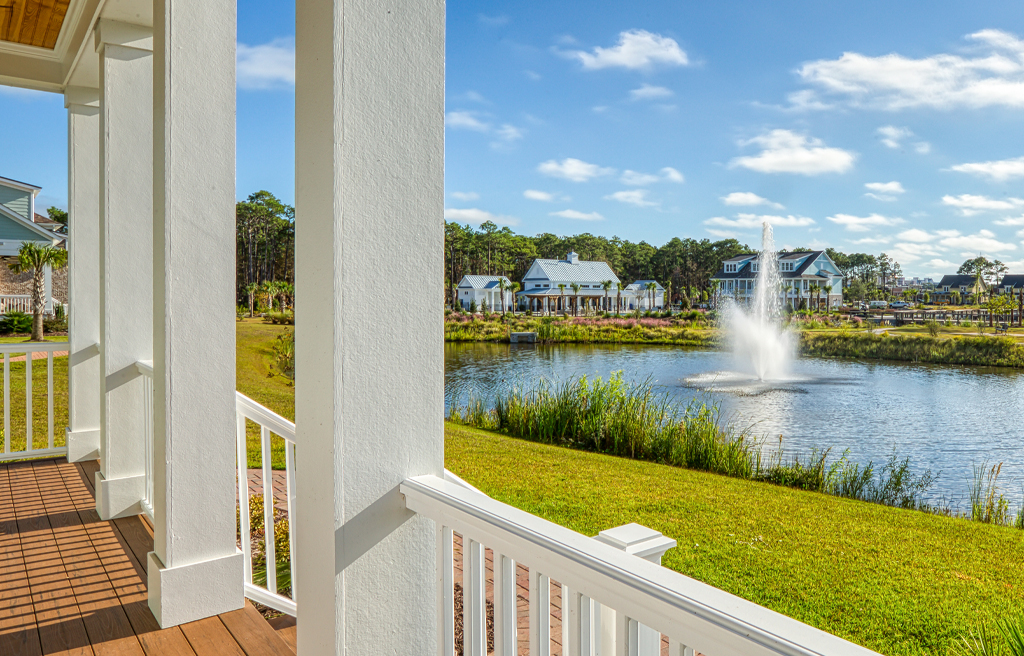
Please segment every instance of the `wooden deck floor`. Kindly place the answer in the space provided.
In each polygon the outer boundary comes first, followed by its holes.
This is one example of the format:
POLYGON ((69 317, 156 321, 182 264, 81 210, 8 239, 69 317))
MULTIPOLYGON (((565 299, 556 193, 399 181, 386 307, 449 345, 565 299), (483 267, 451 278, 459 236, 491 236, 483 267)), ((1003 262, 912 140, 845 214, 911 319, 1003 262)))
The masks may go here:
POLYGON ((0 656, 82 655, 293 656, 295 627, 287 621, 273 622, 282 629, 277 631, 247 602, 243 609, 161 631, 148 607, 145 563, 154 543, 150 526, 139 517, 103 522, 95 512, 92 484, 97 463, 71 464, 62 459, 0 465, 0 656))

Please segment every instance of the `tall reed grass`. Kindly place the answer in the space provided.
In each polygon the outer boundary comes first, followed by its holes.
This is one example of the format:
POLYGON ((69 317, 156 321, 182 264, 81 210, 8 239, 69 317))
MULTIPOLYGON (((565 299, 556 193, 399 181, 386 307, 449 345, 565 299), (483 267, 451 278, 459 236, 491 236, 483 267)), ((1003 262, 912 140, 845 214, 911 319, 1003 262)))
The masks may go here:
POLYGON ((637 383, 625 382, 620 371, 608 379, 583 377, 556 383, 544 380, 531 384, 512 384, 497 393, 491 404, 473 398, 465 406, 450 408, 450 421, 543 443, 662 463, 669 465, 771 483, 904 508, 930 509, 923 499, 937 478, 929 472, 916 476, 910 472, 909 458, 900 460, 894 452, 882 467, 852 463, 847 451, 837 460, 829 461, 830 450, 815 450, 805 457, 786 458, 781 447, 768 457, 763 457, 762 440, 727 423, 717 404, 696 398, 681 406, 666 394, 656 392, 649 380, 637 383))

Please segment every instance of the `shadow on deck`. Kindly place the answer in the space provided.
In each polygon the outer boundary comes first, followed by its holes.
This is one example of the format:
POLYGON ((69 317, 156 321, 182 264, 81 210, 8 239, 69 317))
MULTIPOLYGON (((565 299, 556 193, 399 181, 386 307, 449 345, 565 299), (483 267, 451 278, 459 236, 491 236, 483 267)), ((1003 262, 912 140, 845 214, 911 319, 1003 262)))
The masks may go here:
POLYGON ((97 655, 294 656, 295 632, 294 622, 272 621, 281 628, 277 632, 247 600, 243 609, 172 628, 160 629, 147 604, 146 555, 154 546, 151 526, 138 516, 103 522, 95 511, 93 483, 98 463, 71 464, 62 459, 0 464, 0 653, 4 656, 38 656, 54 654, 97 655))

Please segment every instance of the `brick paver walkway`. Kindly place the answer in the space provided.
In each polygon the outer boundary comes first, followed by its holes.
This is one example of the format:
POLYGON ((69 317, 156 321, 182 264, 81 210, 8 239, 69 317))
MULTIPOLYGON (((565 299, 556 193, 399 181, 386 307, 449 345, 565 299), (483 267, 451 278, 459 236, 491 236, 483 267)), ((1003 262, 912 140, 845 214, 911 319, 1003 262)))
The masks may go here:
MULTIPOLYGON (((287 511, 287 489, 286 472, 282 470, 274 470, 272 473, 272 484, 274 503, 274 507, 278 510, 287 511)), ((263 473, 261 469, 248 469, 248 486, 250 496, 259 495, 263 495, 263 473)))

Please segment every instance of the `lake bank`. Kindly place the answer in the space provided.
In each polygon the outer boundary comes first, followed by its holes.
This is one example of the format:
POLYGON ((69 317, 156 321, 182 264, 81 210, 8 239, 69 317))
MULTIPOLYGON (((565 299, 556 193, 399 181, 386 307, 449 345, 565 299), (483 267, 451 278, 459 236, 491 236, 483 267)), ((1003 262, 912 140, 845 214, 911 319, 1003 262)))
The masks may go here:
MULTIPOLYGON (((934 336, 928 335, 918 326, 886 328, 880 333, 866 331, 856 322, 834 327, 820 321, 795 320, 799 354, 816 357, 845 358, 940 364, 1024 368, 1024 344, 1011 336, 955 334, 946 326, 934 336)), ((452 315, 446 318, 444 328, 445 342, 476 342, 509 343, 509 332, 536 332, 540 343, 553 344, 639 344, 670 345, 697 348, 722 348, 725 337, 720 329, 698 311, 670 317, 604 318, 507 316, 493 315, 489 318, 452 315)))

